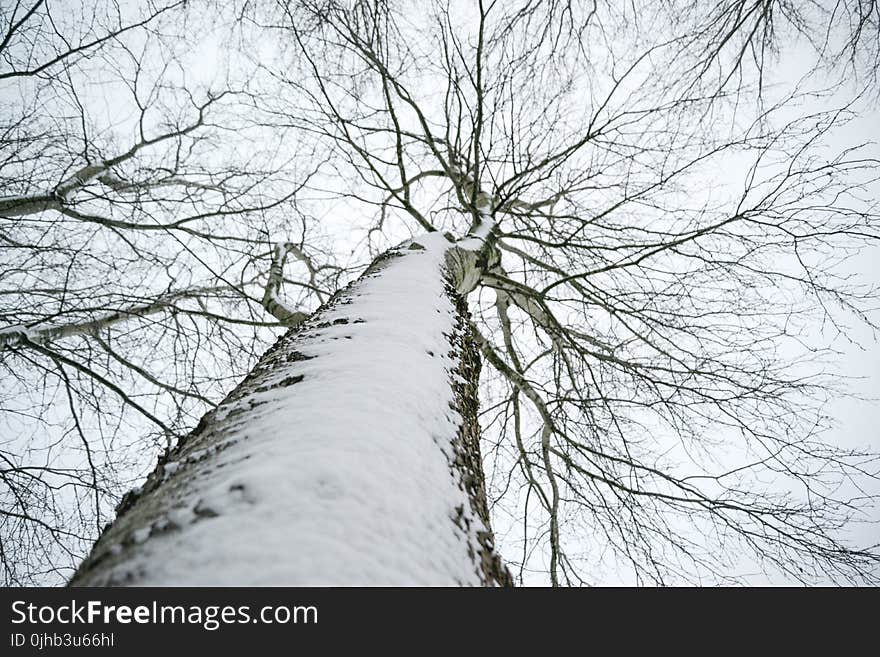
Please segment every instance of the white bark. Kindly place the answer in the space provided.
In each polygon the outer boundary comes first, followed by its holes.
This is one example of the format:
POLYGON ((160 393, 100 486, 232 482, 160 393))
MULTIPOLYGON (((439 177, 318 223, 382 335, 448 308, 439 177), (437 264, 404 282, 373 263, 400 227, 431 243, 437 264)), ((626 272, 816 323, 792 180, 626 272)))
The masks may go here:
POLYGON ((189 288, 163 294, 151 302, 135 305, 116 311, 110 312, 89 320, 46 326, 18 326, 6 327, 0 330, 0 349, 11 347, 24 343, 45 344, 61 339, 81 335, 94 334, 121 322, 137 317, 144 317, 174 308, 177 303, 189 299, 197 299, 204 296, 230 290, 229 285, 189 288))

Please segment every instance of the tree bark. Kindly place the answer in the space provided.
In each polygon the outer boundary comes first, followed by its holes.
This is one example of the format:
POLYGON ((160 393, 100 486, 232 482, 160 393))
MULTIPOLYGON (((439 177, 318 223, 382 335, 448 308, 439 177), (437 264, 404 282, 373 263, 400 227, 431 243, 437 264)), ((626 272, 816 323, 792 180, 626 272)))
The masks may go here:
POLYGON ((436 233, 391 250, 376 260, 362 277, 333 297, 310 318, 287 332, 266 352, 249 375, 174 448, 164 455, 139 491, 128 493, 117 508, 117 519, 106 528, 69 583, 74 585, 512 585, 512 578, 495 551, 484 487, 477 418, 480 359, 469 329, 467 305, 460 290, 460 261, 447 265, 450 243, 436 233))

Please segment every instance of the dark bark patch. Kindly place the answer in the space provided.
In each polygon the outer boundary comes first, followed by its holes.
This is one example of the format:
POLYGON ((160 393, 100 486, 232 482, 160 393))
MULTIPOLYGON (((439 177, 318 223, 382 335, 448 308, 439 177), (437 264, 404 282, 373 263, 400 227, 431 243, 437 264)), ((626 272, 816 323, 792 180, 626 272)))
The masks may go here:
POLYGON ((115 509, 116 514, 120 515, 132 507, 142 494, 142 488, 138 487, 125 493, 115 509))
POLYGON ((469 531, 473 520, 479 519, 475 533, 479 546, 478 555, 474 555, 469 545, 470 555, 484 584, 490 585, 513 586, 513 578, 495 549, 486 496, 480 444, 480 427, 478 419, 479 403, 476 392, 481 368, 480 356, 471 330, 467 320, 469 315, 465 301, 449 282, 446 292, 456 305, 457 325, 453 336, 447 336, 453 348, 447 355, 457 364, 455 371, 450 373, 450 383, 454 392, 454 402, 449 405, 461 418, 458 434, 453 442, 454 456, 449 460, 451 473, 458 478, 458 484, 468 497, 471 514, 465 514, 463 506, 455 508, 452 520, 462 529, 469 531))
MULTIPOLYGON (((304 375, 294 375, 286 377, 280 381, 273 383, 269 383, 254 388, 254 392, 260 393, 269 391, 270 390, 278 388, 291 386, 300 382, 304 379, 304 375)), ((255 406, 260 404, 255 404, 250 407, 252 408, 255 406)))
MULTIPOLYGON (((319 329, 328 328, 332 326, 349 324, 350 320, 347 318, 337 318, 336 320, 320 322, 314 325, 314 328, 319 329)), ((317 333, 314 335, 318 335, 317 333)))
POLYGON ((210 507, 206 506, 201 501, 193 508, 193 513, 199 518, 209 518, 218 517, 220 514, 216 511, 210 507))
POLYGON ((296 384, 304 380, 304 375, 293 375, 285 378, 277 385, 280 387, 285 387, 296 384))

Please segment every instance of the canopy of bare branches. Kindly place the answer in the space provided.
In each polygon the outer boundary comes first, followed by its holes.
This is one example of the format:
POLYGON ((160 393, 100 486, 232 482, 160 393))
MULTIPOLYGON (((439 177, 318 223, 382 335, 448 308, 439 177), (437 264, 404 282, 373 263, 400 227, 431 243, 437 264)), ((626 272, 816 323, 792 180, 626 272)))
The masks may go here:
POLYGON ((866 435, 860 449, 827 442, 826 403, 838 390, 831 339, 876 322, 876 289, 851 273, 846 260, 880 239, 877 150, 847 128, 877 106, 880 8, 873 0, 794 3, 787 0, 504 1, 185 0, 6 2, 0 10, 0 554, 4 584, 62 582, 74 569, 124 493, 244 375, 283 327, 297 323, 388 248, 419 232, 443 231, 456 241, 476 235, 484 242, 468 303, 484 363, 481 393, 484 465, 501 552, 519 581, 574 585, 619 581, 651 583, 770 581, 863 583, 877 581, 880 553, 850 538, 858 522, 877 521, 878 459, 866 435))

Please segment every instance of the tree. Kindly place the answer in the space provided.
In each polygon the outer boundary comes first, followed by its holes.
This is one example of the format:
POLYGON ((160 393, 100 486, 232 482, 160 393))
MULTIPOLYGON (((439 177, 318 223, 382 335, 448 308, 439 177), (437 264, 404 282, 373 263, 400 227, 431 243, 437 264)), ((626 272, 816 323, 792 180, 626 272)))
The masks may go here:
POLYGON ((814 327, 827 322, 843 335, 851 318, 873 327, 874 290, 849 276, 844 258, 877 242, 876 161, 867 145, 833 149, 839 130, 874 101, 879 12, 872 2, 797 7, 781 0, 617 3, 406 3, 307 1, 223 4, 210 24, 193 4, 141 11, 115 8, 112 21, 73 22, 74 39, 43 3, 6 12, 3 51, 11 87, 2 176, 11 193, 0 199, 5 248, 3 364, 13 384, 3 391, 11 442, 4 445, 3 561, 8 582, 31 581, 47 568, 68 571, 108 517, 107 503, 137 476, 138 455, 166 449, 141 492, 129 494, 73 582, 183 581, 182 563, 196 581, 247 581, 256 575, 223 563, 259 562, 267 581, 301 582, 305 572, 359 583, 365 571, 390 581, 506 583, 488 520, 505 523, 501 552, 519 580, 539 568, 553 585, 598 582, 600 566, 626 567, 637 582, 739 581, 743 554, 767 574, 797 581, 875 582, 878 552, 845 540, 853 522, 876 514, 877 455, 824 443, 822 404, 836 384, 823 369, 831 344, 814 327), (800 37, 810 70, 782 85, 772 68, 785 59, 780 44, 800 37), (378 407, 363 368, 376 372, 386 431, 365 424, 378 407), (327 415, 354 417, 383 457, 351 439, 353 430, 327 415), (316 560, 323 544, 367 545, 370 537, 383 545, 316 560), (476 430, 476 351, 482 355, 480 431, 476 430), (363 489, 371 490, 368 522, 354 521, 363 489), (284 503, 285 495, 315 501, 312 515, 284 503), (288 333, 252 367, 273 333, 286 325, 288 333), (107 115, 105 95, 131 109, 107 115), (415 538, 400 528, 423 513, 415 538), (228 383, 250 372, 219 406, 228 383), (199 67, 207 52, 220 63, 199 67), (420 450, 400 439, 418 435, 420 450))
POLYGON ((463 283, 474 278, 459 263, 477 262, 469 250, 452 256, 447 270, 446 253, 455 254, 444 236, 438 233, 380 257, 355 284, 335 297, 311 318, 296 325, 265 354, 249 376, 165 458, 141 490, 129 497, 71 582, 75 584, 311 584, 507 584, 511 578, 495 552, 483 482, 475 399, 480 363, 468 329, 463 283))

